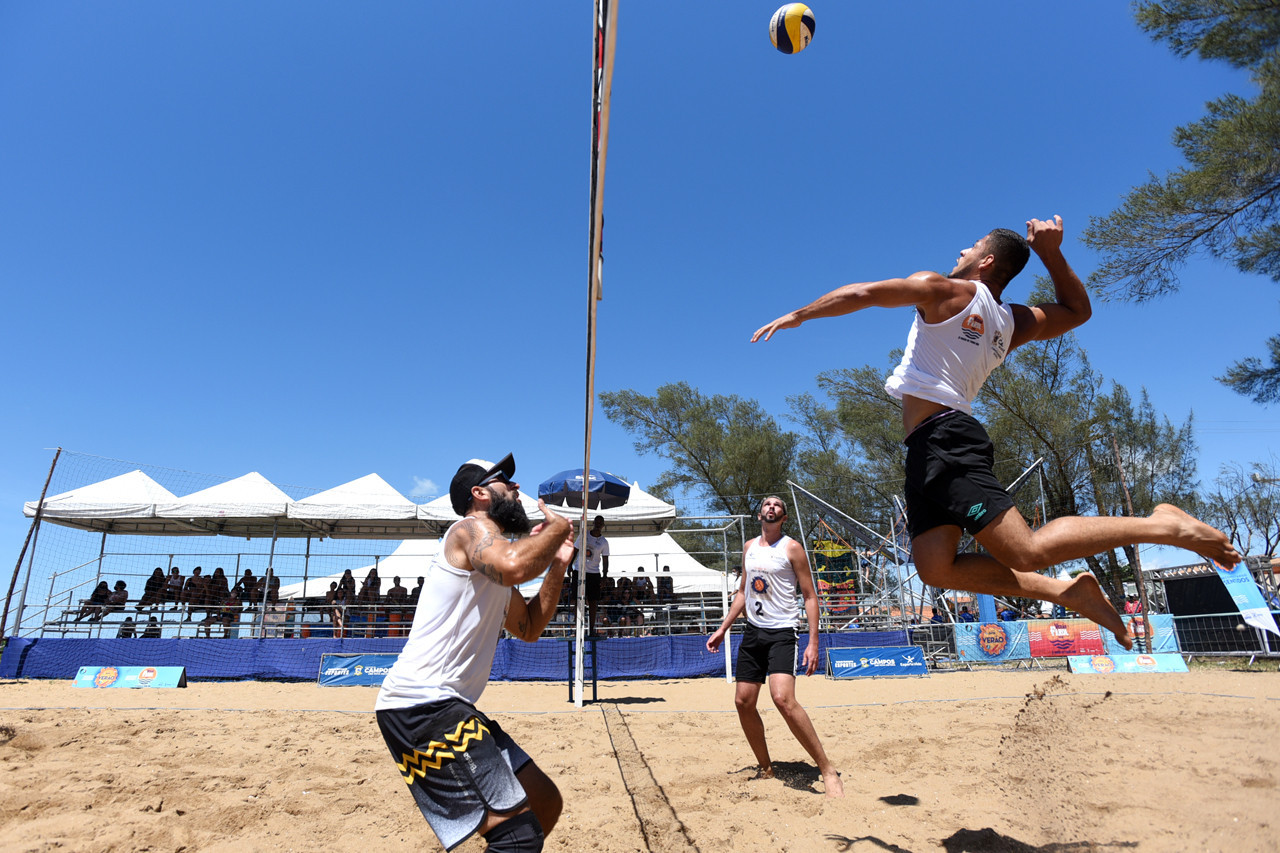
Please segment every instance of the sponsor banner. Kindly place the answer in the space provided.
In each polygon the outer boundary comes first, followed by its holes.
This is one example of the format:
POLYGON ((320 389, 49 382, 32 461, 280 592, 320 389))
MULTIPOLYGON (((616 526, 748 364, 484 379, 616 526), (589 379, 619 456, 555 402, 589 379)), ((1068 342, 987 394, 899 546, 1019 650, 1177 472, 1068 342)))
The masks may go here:
MULTIPOLYGON (((1179 650, 1172 614, 1151 614, 1150 619, 1153 635, 1150 643, 1145 646, 1148 652, 1154 654, 1177 654, 1179 650)), ((1105 654, 1115 656, 1133 653, 1119 644, 1109 630, 1101 630, 1105 654)), ((1146 625, 1140 614, 1124 614, 1123 619, 1130 632, 1136 638, 1145 639, 1146 625)))
POLYGON ((960 660, 970 662, 997 662, 1011 660, 1026 659, 1031 656, 1027 621, 976 623, 959 623, 955 625, 956 647, 960 660))
POLYGON ((1100 674, 1121 673, 1188 672, 1187 666, 1180 654, 1159 653, 1155 654, 1131 654, 1068 656, 1069 669, 1075 673, 1093 673, 1100 674))
POLYGON ((1280 636, 1280 631, 1272 615, 1252 574, 1242 560, 1233 569, 1228 569, 1214 562, 1213 564, 1245 622, 1252 626, 1280 636))
POLYGON ((398 658, 398 654, 322 654, 318 679, 319 686, 381 686, 383 679, 398 658))
POLYGON ((1034 620, 1027 623, 1031 657, 1063 657, 1073 655, 1100 655, 1105 652, 1099 626, 1088 620, 1079 618, 1063 619, 1034 620))
POLYGON ((829 649, 827 675, 833 678, 899 676, 928 676, 928 671, 922 650, 916 646, 897 646, 891 647, 851 648, 829 649))
POLYGON ((185 667, 179 666, 137 667, 124 666, 114 667, 81 666, 78 671, 74 681, 74 687, 99 688, 183 688, 187 687, 185 667))

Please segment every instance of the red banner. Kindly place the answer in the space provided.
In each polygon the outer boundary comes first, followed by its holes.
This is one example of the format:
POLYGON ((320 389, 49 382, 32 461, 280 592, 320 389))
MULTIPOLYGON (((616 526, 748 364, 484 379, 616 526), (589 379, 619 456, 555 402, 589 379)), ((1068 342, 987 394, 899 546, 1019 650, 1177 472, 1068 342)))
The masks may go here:
POLYGON ((1031 657, 1060 657, 1072 655, 1100 655, 1105 654, 1100 628, 1088 619, 1065 619, 1037 620, 1028 622, 1028 633, 1030 644, 1031 657))

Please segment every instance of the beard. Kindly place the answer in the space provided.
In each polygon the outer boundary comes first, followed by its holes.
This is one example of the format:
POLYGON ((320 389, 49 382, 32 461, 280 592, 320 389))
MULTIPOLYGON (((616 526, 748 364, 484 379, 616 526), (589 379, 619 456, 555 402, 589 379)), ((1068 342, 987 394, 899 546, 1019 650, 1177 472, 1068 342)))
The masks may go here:
POLYGON ((505 533, 511 535, 523 535, 529 532, 532 526, 522 505, 518 499, 498 495, 494 490, 490 489, 491 503, 488 513, 489 518, 499 525, 500 529, 505 533))

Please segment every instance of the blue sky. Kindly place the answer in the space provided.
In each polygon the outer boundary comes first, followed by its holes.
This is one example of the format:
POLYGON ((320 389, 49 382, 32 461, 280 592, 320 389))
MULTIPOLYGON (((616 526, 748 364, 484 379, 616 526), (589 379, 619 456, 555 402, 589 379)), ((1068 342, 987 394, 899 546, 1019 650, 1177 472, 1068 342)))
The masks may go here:
MULTIPOLYGON (((7 416, 0 421, 0 547, 16 557, 27 527, 20 504, 37 497, 54 447, 228 477, 256 469, 275 482, 320 490, 375 471, 406 494, 439 491, 462 460, 514 451, 525 487, 582 461, 591 18, 588 2, 474 4, 258 2, 9 3, 0 5, 0 258, 9 321, 1 339, 7 416)), ((1075 240, 1091 216, 1106 215, 1130 186, 1179 164, 1170 134, 1225 91, 1252 92, 1245 76, 1222 66, 1178 59, 1137 30, 1125 2, 815 3, 817 38, 803 54, 785 57, 770 46, 766 25, 777 3, 728 0, 683 6, 623 0, 619 22, 606 202, 605 300, 600 305, 597 389, 652 389, 682 379, 707 392, 755 397, 776 415, 824 369, 880 362, 906 338, 909 310, 823 321, 750 346, 756 327, 840 284, 950 267, 958 251, 991 228, 1062 214, 1068 259, 1086 276, 1098 261, 1075 240)), ((1151 305, 1100 304, 1080 337, 1098 371, 1135 391, 1145 385, 1158 409, 1178 421, 1195 410, 1205 482, 1223 462, 1271 458, 1280 436, 1276 413, 1239 398, 1212 380, 1237 358, 1259 353, 1280 318, 1280 288, 1205 260, 1187 268, 1182 294, 1151 305)), ((664 468, 597 412, 593 464, 647 485, 664 468)))

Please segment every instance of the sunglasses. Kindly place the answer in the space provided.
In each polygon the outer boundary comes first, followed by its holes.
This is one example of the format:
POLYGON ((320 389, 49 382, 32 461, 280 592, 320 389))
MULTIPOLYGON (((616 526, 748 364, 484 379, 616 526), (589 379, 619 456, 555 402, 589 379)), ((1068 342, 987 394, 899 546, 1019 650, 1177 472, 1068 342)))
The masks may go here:
POLYGON ((476 485, 481 486, 485 486, 495 482, 510 484, 510 480, 502 471, 498 471, 485 478, 479 483, 476 485))

